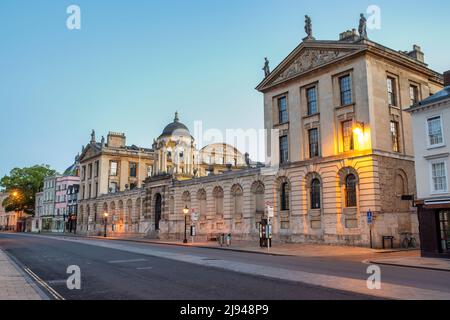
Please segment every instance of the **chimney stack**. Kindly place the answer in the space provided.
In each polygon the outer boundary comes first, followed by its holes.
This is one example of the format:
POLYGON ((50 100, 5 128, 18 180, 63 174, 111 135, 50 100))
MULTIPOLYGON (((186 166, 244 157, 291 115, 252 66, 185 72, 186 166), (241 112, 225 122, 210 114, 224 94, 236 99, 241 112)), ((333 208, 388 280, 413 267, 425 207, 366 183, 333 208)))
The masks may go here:
POLYGON ((450 86, 450 70, 445 72, 444 73, 444 87, 446 87, 450 86))
POLYGON ((422 63, 425 63, 425 59, 424 54, 420 46, 416 45, 414 45, 413 48, 413 50, 408 53, 409 56, 418 61, 422 63))

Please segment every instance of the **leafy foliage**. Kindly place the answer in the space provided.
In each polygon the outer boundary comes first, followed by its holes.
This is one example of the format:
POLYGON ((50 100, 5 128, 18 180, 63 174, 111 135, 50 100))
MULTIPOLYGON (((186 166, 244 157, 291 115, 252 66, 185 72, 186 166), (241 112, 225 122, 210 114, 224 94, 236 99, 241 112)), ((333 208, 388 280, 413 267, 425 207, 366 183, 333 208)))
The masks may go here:
POLYGON ((44 180, 46 177, 56 175, 56 171, 51 169, 49 165, 36 165, 36 166, 21 168, 15 168, 11 170, 9 175, 4 176, 0 181, 0 187, 4 188, 9 195, 3 202, 3 206, 7 212, 14 211, 23 211, 30 214, 34 214, 35 193, 42 191, 44 180))

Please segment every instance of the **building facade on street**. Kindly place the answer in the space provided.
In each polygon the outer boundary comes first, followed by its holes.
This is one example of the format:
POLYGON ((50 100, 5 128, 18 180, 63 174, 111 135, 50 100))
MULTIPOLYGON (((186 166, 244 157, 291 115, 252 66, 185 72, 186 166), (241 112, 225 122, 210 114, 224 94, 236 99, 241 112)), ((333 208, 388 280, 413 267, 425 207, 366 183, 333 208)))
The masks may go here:
POLYGON ((44 182, 43 191, 43 213, 41 219, 41 231, 46 232, 52 232, 54 228, 54 217, 55 205, 56 183, 57 177, 53 176, 45 178, 44 182))
POLYGON ((63 175, 58 175, 45 178, 43 187, 42 196, 40 193, 36 194, 36 201, 35 205, 38 206, 37 199, 42 199, 42 214, 34 218, 40 220, 32 224, 37 223, 41 228, 36 232, 64 232, 69 219, 70 213, 74 211, 73 206, 77 199, 72 199, 77 197, 73 192, 78 192, 80 181, 79 155, 77 155, 74 162, 70 167, 66 169, 63 175), (72 193, 69 197, 69 192, 72 192, 72 193))
POLYGON ((71 175, 72 173, 71 171, 68 175, 67 171, 63 176, 56 178, 55 202, 54 223, 54 232, 62 232, 66 231, 66 225, 69 220, 69 216, 72 214, 74 213, 69 211, 73 211, 73 203, 74 199, 69 199, 74 196, 73 192, 79 189, 80 177, 75 175, 71 175))
POLYGON ((450 196, 448 168, 450 153, 450 148, 447 144, 450 140, 450 127, 446 124, 450 123, 450 72, 446 72, 445 77, 445 88, 440 91, 416 104, 409 110, 413 118, 415 159, 417 187, 417 204, 420 226, 420 234, 422 255, 432 257, 443 257, 450 258, 450 196))
POLYGON ((32 220, 32 226, 31 231, 34 232, 40 232, 42 229, 42 218, 44 210, 43 199, 44 201, 44 192, 40 192, 35 194, 35 214, 32 220))
MULTIPOLYGON (((418 101, 438 92, 443 86, 442 75, 428 68, 420 47, 415 45, 410 52, 396 51, 359 36, 353 31, 347 31, 339 35, 339 40, 324 41, 307 38, 296 48, 271 72, 267 69, 265 79, 256 87, 264 96, 264 126, 267 132, 267 158, 265 167, 250 165, 251 161, 237 170, 200 170, 200 157, 188 128, 180 122, 177 115, 153 144, 153 175, 149 175, 142 185, 138 179, 137 189, 128 190, 121 187, 120 192, 105 192, 106 188, 101 189, 102 196, 92 201, 80 201, 78 221, 84 231, 101 232, 105 220, 98 212, 107 212, 110 218, 108 228, 116 234, 134 233, 149 237, 182 239, 185 229, 184 207, 199 214, 199 221, 195 222, 188 217, 188 224, 195 223, 198 237, 212 238, 219 233, 230 233, 237 239, 258 239, 258 223, 266 214, 266 206, 274 207, 273 235, 274 241, 307 242, 382 247, 384 237, 394 237, 394 245, 399 247, 404 233, 409 233, 418 238, 418 219, 412 201, 404 201, 405 196, 416 194, 411 115, 405 110, 418 101), (367 220, 369 211, 374 220, 367 220), (185 156, 195 161, 191 165, 185 156)), ((104 147, 93 140, 86 152, 104 147)), ((96 155, 85 157, 94 159, 96 155)))

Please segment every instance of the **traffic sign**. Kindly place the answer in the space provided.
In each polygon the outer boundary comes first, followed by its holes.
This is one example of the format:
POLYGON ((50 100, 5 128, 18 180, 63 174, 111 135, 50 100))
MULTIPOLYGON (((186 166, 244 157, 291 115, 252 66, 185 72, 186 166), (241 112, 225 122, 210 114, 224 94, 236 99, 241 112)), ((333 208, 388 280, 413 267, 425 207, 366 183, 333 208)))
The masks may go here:
POLYGON ((370 209, 367 213, 367 222, 368 224, 372 224, 373 220, 373 214, 371 210, 370 209))

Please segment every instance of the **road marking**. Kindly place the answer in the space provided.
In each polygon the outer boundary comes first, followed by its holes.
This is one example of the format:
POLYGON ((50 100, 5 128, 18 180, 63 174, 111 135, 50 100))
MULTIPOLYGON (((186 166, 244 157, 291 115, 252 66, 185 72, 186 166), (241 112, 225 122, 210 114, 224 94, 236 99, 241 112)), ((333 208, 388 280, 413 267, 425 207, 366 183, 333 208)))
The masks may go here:
POLYGON ((28 268, 26 268, 25 266, 24 271, 28 274, 37 282, 43 287, 57 300, 65 300, 65 298, 63 297, 51 287, 43 280, 28 268))
POLYGON ((142 267, 138 268, 135 269, 139 270, 149 270, 154 268, 151 267, 142 267))
POLYGON ((107 263, 114 264, 128 263, 139 262, 143 262, 148 260, 146 259, 131 259, 127 260, 118 260, 110 261, 107 263))

